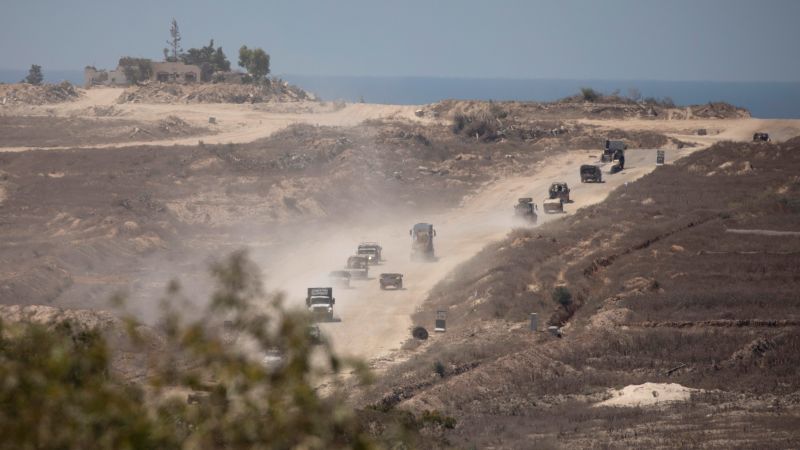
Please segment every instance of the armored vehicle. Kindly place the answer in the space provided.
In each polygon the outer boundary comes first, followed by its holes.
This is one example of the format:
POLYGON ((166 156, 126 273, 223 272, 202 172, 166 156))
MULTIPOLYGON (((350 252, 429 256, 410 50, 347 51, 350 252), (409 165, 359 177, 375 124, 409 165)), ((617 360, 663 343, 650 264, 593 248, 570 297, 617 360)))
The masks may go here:
POLYGON ((434 251, 433 238, 437 235, 432 224, 422 223, 418 223, 413 226, 409 233, 412 239, 411 256, 411 260, 430 260, 434 259, 434 251))
POLYGON ((403 275, 399 273, 382 273, 379 280, 381 289, 384 290, 390 287, 397 289, 403 289, 403 275))
POLYGON ((514 214, 515 218, 528 221, 533 224, 536 224, 538 220, 537 206, 529 196, 525 198, 519 198, 517 203, 514 207, 514 214))
POLYGON ((334 288, 328 287, 317 287, 313 288, 308 288, 307 292, 306 305, 313 318, 318 321, 329 321, 333 320, 333 307, 335 303, 335 299, 332 293, 334 288))
POLYGON ((372 242, 364 242, 359 245, 357 251, 357 255, 367 257, 369 264, 374 265, 379 264, 382 259, 382 247, 378 243, 372 242))
POLYGON ((570 203, 570 189, 566 182, 555 182, 551 184, 548 193, 550 199, 555 199, 559 198, 565 203, 570 203))
POLYGON ((770 140, 768 133, 758 132, 753 134, 753 141, 756 142, 769 142, 770 140))
POLYGON ((593 165, 582 165, 580 168, 580 175, 582 183, 591 182, 602 182, 602 174, 599 166, 593 165))
POLYGON ((620 158, 620 156, 624 155, 624 150, 627 150, 627 145, 621 140, 606 140, 604 150, 601 156, 601 162, 611 162, 620 158))
POLYGON ((346 268, 352 278, 366 279, 368 276, 369 264, 367 256, 360 256, 356 255, 348 257, 346 268))

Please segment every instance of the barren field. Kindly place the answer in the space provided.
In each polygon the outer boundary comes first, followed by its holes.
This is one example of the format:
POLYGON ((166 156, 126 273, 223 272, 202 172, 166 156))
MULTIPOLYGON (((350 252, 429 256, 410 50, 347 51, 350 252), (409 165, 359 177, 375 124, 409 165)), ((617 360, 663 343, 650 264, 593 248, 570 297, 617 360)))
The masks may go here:
MULTIPOLYGON (((380 376, 375 386, 351 388, 354 405, 382 409, 433 410, 456 419, 455 430, 433 429, 437 442, 463 447, 468 445, 518 447, 533 439, 545 446, 651 446, 653 429, 668 447, 670 429, 701 442, 726 431, 715 415, 753 417, 752 425, 736 418, 735 427, 746 427, 774 446, 799 444, 787 424, 797 418, 797 295, 797 149, 800 121, 751 119, 744 111, 723 105, 653 111, 634 105, 601 105, 450 102, 419 107, 311 102, 240 104, 119 102, 121 89, 91 89, 64 103, 8 103, 0 111, 0 303, 120 312, 108 299, 121 292, 127 299, 126 309, 150 325, 159 315, 159 301, 171 278, 179 280, 185 296, 197 307, 209 300, 208 264, 242 247, 262 269, 267 289, 284 291, 290 306, 302 307, 306 287, 328 284, 327 272, 341 269, 360 241, 380 241, 386 260, 350 289, 335 289, 337 320, 320 327, 337 352, 366 360, 380 376), (435 262, 410 262, 408 229, 416 222, 431 222, 437 230, 435 262), (553 181, 566 181, 573 190, 564 214, 544 215, 540 205, 553 181), (628 144, 625 169, 617 174, 598 160, 605 137, 624 139, 628 144), (424 342, 409 340, 411 325, 431 327, 436 309, 448 310, 448 331, 424 342), (528 227, 511 219, 518 197, 532 197, 540 207, 538 227, 528 227), (563 339, 526 332, 527 316, 537 311, 541 325, 562 326, 563 339), (403 272, 405 290, 380 291, 376 277, 382 272, 403 272), (581 164, 600 165, 605 182, 581 184, 578 170, 581 164), (559 306, 550 297, 555 286, 567 286, 573 297, 559 306), (757 130, 769 132, 776 143, 745 144, 757 130), (656 168, 656 150, 665 150, 667 165, 656 168), (642 388, 662 401, 642 401, 642 388), (595 437, 601 423, 616 424, 595 437), (691 423, 701 421, 707 429, 702 433, 691 423)), ((714 445, 755 445, 756 440, 718 438, 714 445)), ((142 377, 123 361, 120 372, 142 377)))

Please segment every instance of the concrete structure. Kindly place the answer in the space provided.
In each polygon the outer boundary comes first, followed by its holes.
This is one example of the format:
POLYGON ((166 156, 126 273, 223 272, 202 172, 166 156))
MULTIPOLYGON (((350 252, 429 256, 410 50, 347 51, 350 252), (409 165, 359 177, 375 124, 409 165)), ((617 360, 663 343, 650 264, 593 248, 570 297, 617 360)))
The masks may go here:
POLYGON ((181 62, 151 62, 152 72, 152 76, 151 80, 163 82, 188 83, 193 83, 201 80, 201 70, 199 66, 193 65, 188 65, 181 62))
POLYGON ((94 85, 115 86, 127 86, 129 83, 123 69, 120 67, 114 70, 109 71, 105 70, 99 70, 91 66, 86 66, 84 73, 84 86, 88 88, 94 85))
MULTIPOLYGON (((151 62, 151 81, 155 81, 175 83, 192 83, 201 81, 201 70, 199 66, 193 65, 188 65, 181 62, 151 62)), ((125 75, 124 67, 119 66, 114 70, 109 71, 105 70, 99 70, 91 66, 86 66, 84 73, 84 84, 87 88, 95 85, 110 86, 128 86, 130 82, 125 75)))

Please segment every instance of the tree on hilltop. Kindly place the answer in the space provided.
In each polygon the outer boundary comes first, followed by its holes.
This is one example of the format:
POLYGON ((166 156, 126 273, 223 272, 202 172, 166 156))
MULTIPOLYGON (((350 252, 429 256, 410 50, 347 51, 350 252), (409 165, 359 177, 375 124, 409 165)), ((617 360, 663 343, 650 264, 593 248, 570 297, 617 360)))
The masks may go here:
POLYGON ((170 31, 170 39, 165 42, 170 46, 164 50, 165 61, 176 62, 179 60, 179 56, 183 49, 180 46, 181 36, 177 21, 174 17, 171 22, 170 31))
POLYGON ((28 74, 22 82, 34 85, 41 85, 44 79, 42 71, 40 65, 33 64, 30 68, 28 74))
POLYGON ((244 68, 256 82, 262 81, 270 72, 270 56, 261 48, 248 49, 248 47, 244 45, 239 49, 239 66, 244 68))

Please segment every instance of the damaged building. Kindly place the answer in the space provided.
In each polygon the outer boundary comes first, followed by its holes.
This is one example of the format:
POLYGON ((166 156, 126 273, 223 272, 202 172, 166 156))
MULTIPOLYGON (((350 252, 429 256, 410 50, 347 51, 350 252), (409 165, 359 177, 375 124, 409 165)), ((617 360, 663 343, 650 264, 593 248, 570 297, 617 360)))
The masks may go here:
MULTIPOLYGON (((149 61, 150 69, 150 81, 154 81, 176 83, 192 83, 200 81, 201 77, 201 70, 199 66, 186 64, 181 62, 159 62, 149 61)), ((84 85, 88 88, 94 86, 128 86, 130 82, 126 75, 126 68, 119 64, 115 70, 99 70, 92 66, 86 66, 84 73, 84 85)))

